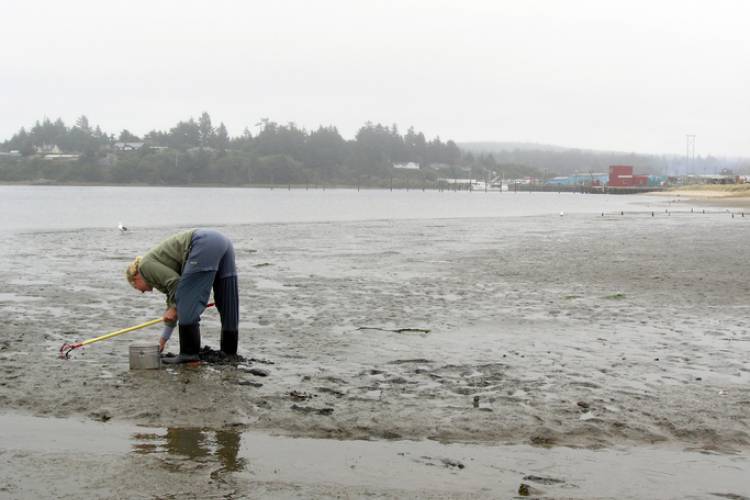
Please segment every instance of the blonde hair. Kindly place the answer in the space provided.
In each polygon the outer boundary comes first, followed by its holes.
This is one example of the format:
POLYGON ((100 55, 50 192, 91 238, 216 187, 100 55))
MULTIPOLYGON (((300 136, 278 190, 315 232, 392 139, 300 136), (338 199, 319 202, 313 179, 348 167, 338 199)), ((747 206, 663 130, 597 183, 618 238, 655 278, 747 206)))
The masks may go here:
POLYGON ((135 278, 136 274, 138 274, 142 258, 141 256, 136 256, 132 262, 128 266, 125 272, 125 276, 128 282, 131 286, 135 287, 135 278))

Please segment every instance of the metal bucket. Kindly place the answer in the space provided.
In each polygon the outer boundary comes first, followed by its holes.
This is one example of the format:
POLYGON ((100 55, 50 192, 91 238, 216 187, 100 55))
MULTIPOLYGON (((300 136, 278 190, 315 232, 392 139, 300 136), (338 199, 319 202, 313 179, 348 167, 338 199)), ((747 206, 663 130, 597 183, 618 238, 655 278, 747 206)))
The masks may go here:
POLYGON ((160 356, 158 344, 146 343, 131 344, 129 350, 129 364, 131 370, 150 369, 160 369, 160 356))

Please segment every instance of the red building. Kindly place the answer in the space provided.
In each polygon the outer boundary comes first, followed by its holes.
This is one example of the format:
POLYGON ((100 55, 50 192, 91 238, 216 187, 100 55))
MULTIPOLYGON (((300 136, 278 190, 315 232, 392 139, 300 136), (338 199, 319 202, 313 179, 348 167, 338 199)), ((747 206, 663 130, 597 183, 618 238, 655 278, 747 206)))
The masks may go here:
POLYGON ((633 175, 633 166, 621 165, 614 165, 609 167, 609 177, 608 186, 613 187, 648 187, 648 176, 643 176, 633 175))

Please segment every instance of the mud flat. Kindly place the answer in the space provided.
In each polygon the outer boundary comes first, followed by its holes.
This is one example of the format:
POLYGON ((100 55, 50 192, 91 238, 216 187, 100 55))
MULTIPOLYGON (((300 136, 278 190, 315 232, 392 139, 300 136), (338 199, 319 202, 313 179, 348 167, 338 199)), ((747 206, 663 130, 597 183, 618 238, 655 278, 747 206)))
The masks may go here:
POLYGON ((330 497, 421 498, 510 498, 520 495, 550 498, 744 498, 736 492, 748 490, 743 475, 749 465, 747 457, 722 454, 701 454, 663 446, 593 450, 559 447, 543 451, 527 445, 497 446, 470 444, 442 444, 431 441, 346 441, 272 436, 252 431, 140 427, 119 423, 102 424, 68 419, 56 419, 8 415, 0 416, 0 439, 3 445, 0 494, 12 498, 291 498, 330 497))
MULTIPOLYGON (((241 353, 253 361, 239 366, 208 366, 138 372, 128 370, 128 345, 134 340, 156 339, 156 329, 96 344, 64 361, 56 357, 62 342, 92 337, 159 316, 163 298, 133 293, 121 277, 124 263, 164 236, 165 229, 145 229, 122 235, 106 230, 12 233, 0 242, 3 318, 0 341, 0 412, 88 421, 92 425, 143 425, 161 436, 168 428, 312 438, 363 455, 345 440, 379 441, 384 459, 363 469, 397 477, 388 460, 404 460, 403 482, 417 465, 460 474, 472 468, 465 460, 482 456, 483 468, 501 459, 473 451, 449 454, 435 443, 513 451, 509 456, 538 458, 535 467, 524 468, 504 488, 526 475, 546 476, 545 467, 567 462, 566 453, 576 455, 572 463, 628 464, 627 454, 645 466, 612 480, 621 487, 644 476, 671 475, 648 498, 675 498, 732 495, 724 498, 750 497, 750 488, 733 479, 747 477, 750 445, 750 303, 750 269, 746 256, 750 220, 716 211, 705 214, 626 214, 622 216, 578 215, 464 219, 234 225, 221 228, 236 241, 242 304, 241 353), (694 474, 712 468, 712 457, 726 474, 708 489, 693 489, 680 479, 684 463, 703 463, 694 474), (659 470, 645 455, 667 453, 671 467, 659 470), (466 468, 455 471, 441 459, 459 460, 466 468), (392 454, 400 442, 421 442, 399 449, 410 457, 392 454)), ((46 454, 22 454, 2 445, 3 470, 18 458, 24 467, 55 470, 46 454)), ((622 490, 562 490, 543 485, 555 497, 623 497, 622 490)), ((581 467, 583 478, 569 469, 559 473, 566 483, 594 485, 595 468, 581 467)), ((301 496, 325 496, 349 489, 349 472, 340 468, 337 490, 302 489, 301 496)), ((204 343, 218 345, 218 323, 214 312, 207 312, 203 324, 204 343)), ((117 455, 124 477, 137 477, 141 466, 117 455)), ((175 467, 206 471, 199 455, 175 467)), ((477 472, 472 492, 494 487, 477 472)), ((261 470, 257 456, 237 476, 261 470)), ((441 485, 433 495, 452 496, 441 485)), ((278 496, 294 496, 294 491, 281 489, 278 496)))

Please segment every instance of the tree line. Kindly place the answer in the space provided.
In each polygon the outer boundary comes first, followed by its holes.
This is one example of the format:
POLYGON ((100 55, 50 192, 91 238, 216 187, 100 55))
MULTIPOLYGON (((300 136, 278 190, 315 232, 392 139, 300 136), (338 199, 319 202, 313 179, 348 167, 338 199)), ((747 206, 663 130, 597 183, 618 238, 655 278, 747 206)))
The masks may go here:
POLYGON ((125 129, 116 136, 105 132, 98 126, 92 126, 86 116, 79 117, 73 126, 67 126, 62 119, 37 121, 29 130, 22 128, 8 140, 0 144, 0 151, 15 153, 0 155, 0 182, 104 183, 160 185, 230 185, 301 184, 354 185, 373 186, 434 184, 440 177, 485 179, 501 176, 541 175, 541 170, 515 163, 499 164, 491 154, 462 151, 453 140, 442 141, 439 136, 428 140, 423 133, 410 128, 402 135, 396 125, 389 126, 367 122, 358 131, 353 139, 344 139, 335 126, 320 126, 314 130, 306 130, 293 123, 281 124, 263 118, 255 135, 247 127, 239 136, 231 136, 223 122, 215 127, 209 114, 204 111, 198 119, 190 118, 165 131, 153 130, 140 137, 125 129), (56 159, 40 153, 43 147, 56 146, 61 151, 75 156, 56 159), (395 168, 400 164, 412 164, 416 169, 395 168))

